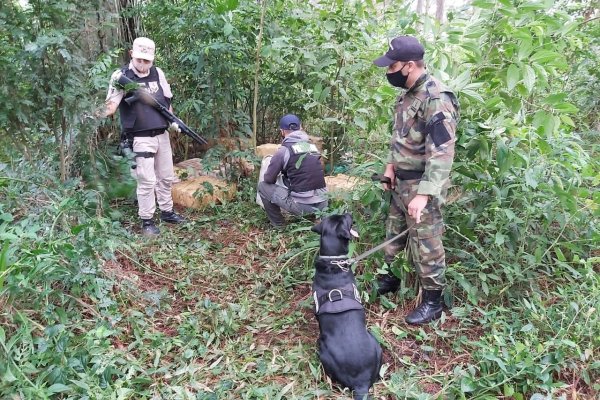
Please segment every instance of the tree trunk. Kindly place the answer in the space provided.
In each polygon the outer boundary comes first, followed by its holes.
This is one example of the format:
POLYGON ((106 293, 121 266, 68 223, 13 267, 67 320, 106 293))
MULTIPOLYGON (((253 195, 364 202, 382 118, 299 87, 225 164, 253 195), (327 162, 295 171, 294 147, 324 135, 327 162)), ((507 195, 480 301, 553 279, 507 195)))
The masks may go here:
POLYGON ((417 0, 416 13, 420 15, 424 14, 423 13, 423 9, 424 3, 423 5, 424 0, 417 0))
POLYGON ((260 62, 261 60, 260 55, 262 44, 262 40, 264 20, 267 0, 262 0, 260 20, 259 29, 257 40, 254 83, 254 92, 252 112, 253 113, 252 118, 253 129, 251 141, 251 148, 256 148, 257 144, 257 111, 259 88, 259 80, 260 62))
POLYGON ((442 23, 443 22, 445 18, 444 1, 445 0, 437 0, 436 15, 436 20, 440 23, 442 23))
MULTIPOLYGON (((135 17, 130 16, 126 18, 121 15, 121 25, 122 31, 120 36, 122 37, 124 43, 132 45, 134 39, 140 34, 139 29, 139 24, 135 17)), ((122 11, 134 6, 136 1, 137 0, 119 0, 120 4, 119 12, 122 14, 122 11)), ((126 64, 129 60, 129 54, 126 48, 123 56, 123 60, 126 64)))

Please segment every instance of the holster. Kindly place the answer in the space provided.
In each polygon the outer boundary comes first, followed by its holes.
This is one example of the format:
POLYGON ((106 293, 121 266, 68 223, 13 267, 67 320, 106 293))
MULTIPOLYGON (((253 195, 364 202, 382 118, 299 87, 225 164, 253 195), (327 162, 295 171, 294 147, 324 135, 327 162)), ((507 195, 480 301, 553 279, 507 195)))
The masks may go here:
POLYGON ((401 180, 414 180, 421 179, 423 175, 424 171, 405 170, 395 169, 394 173, 395 173, 396 177, 401 180))

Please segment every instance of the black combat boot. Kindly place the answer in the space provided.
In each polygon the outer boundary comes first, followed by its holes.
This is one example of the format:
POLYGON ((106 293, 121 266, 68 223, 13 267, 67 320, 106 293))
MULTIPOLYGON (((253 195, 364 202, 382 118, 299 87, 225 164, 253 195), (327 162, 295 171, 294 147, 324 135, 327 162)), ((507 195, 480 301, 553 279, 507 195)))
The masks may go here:
POLYGON ((178 224, 182 223, 186 221, 186 218, 182 216, 171 210, 172 211, 161 211, 161 220, 165 222, 174 224, 178 224))
POLYGON ((423 296, 421 304, 406 316, 405 320, 408 324, 415 325, 421 325, 437 319, 441 317, 442 311, 441 297, 442 291, 440 290, 423 290, 423 296))
POLYGON ((394 275, 390 273, 380 276, 377 280, 377 293, 380 295, 395 292, 397 291, 400 285, 400 280, 394 275))
POLYGON ((142 219, 142 235, 145 236, 156 236, 160 234, 158 227, 157 227, 152 219, 142 219))

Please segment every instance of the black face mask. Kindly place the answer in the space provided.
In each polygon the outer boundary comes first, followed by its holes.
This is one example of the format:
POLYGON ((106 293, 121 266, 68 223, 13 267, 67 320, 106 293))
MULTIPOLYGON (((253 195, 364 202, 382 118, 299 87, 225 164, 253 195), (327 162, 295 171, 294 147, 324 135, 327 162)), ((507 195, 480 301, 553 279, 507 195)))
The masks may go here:
POLYGON ((407 79, 408 79, 408 75, 403 75, 402 72, 404 68, 404 67, 409 64, 405 64, 401 69, 393 73, 390 73, 386 74, 386 76, 389 82, 392 86, 408 89, 406 85, 407 79))

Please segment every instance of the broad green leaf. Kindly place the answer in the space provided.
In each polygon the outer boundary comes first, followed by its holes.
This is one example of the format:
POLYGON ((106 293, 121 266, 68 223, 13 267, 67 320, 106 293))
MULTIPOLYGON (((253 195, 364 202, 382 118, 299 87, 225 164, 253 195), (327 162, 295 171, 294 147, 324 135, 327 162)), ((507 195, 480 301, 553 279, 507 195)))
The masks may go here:
POLYGON ((558 92, 560 93, 554 93, 550 95, 549 95, 543 99, 543 102, 547 104, 554 105, 565 102, 566 98, 567 98, 567 94, 563 92, 558 92))
POLYGON ((239 4, 239 0, 225 0, 217 3, 215 10, 217 14, 222 14, 231 11, 235 10, 238 6, 239 4))
POLYGON ((534 328, 532 324, 527 324, 521 328, 520 331, 523 332, 528 332, 532 330, 534 328))
POLYGON ((523 60, 527 58, 531 54, 532 46, 532 42, 530 36, 529 38, 521 40, 518 50, 518 52, 517 56, 519 60, 523 60))
POLYGON ((323 86, 322 85, 320 82, 317 82, 313 89, 313 100, 314 98, 317 102, 321 97, 321 94, 323 90, 323 86))
POLYGON ((560 120, 564 123, 572 127, 574 127, 576 126, 574 121, 567 115, 563 114, 560 115, 560 120))
POLYGON ((545 9, 547 7, 542 3, 544 2, 535 1, 532 1, 528 2, 519 4, 519 10, 522 11, 528 12, 529 11, 537 11, 545 9))
POLYGON ((527 169, 525 172, 525 180, 527 185, 534 189, 537 188, 538 184, 537 177, 536 179, 535 172, 531 169, 527 169))
POLYGON ((496 160, 501 174, 505 173, 508 169, 510 165, 509 160, 509 150, 505 143, 501 140, 497 141, 496 156, 496 160))
POLYGON ((507 76, 506 80, 507 84, 507 88, 510 92, 514 89, 520 78, 520 72, 519 67, 514 64, 511 64, 508 68, 507 72, 507 76))
POLYGON ((68 391, 69 391, 72 389, 68 386, 63 384, 57 383, 52 385, 47 389, 50 393, 60 393, 68 391))
POLYGON ((461 91, 462 94, 468 97, 481 103, 485 103, 485 101, 482 96, 478 93, 472 90, 468 90, 466 89, 461 91))
POLYGON ((555 248, 555 252, 557 257, 559 261, 566 262, 566 258, 562 252, 560 248, 556 247, 555 248))
POLYGON ((535 25, 531 27, 531 28, 536 36, 539 38, 543 38, 545 35, 544 27, 543 27, 539 25, 535 25))
POLYGON ((10 383, 16 381, 17 379, 12 373, 10 366, 7 365, 6 370, 3 376, 2 377, 2 381, 5 382, 10 383))
POLYGON ((535 142, 541 153, 544 154, 548 154, 552 151, 552 147, 550 145, 546 140, 542 139, 539 139, 535 142))
POLYGON ((504 212, 507 217, 507 218, 509 221, 513 221, 514 220, 516 216, 514 212, 512 210, 508 209, 504 209, 504 212))
POLYGON ((553 51, 547 50, 540 50, 532 55, 530 59, 532 62, 536 62, 542 64, 547 63, 550 61, 554 61, 558 59, 561 59, 563 57, 561 55, 553 51))
POLYGON ((291 390, 296 382, 294 381, 292 381, 286 385, 275 397, 274 399, 277 400, 281 400, 287 392, 291 390))
POLYGON ((470 70, 466 69, 465 71, 461 73, 461 74, 451 81, 450 80, 449 84, 455 91, 461 91, 462 89, 466 87, 470 80, 470 70))
POLYGON ((499 246, 502 246, 505 242, 506 236, 499 232, 497 232, 495 236, 495 244, 499 246))
POLYGON ((559 103, 554 105, 554 109, 559 112, 564 113, 569 113, 571 114, 576 113, 579 111, 577 107, 572 104, 567 102, 562 102, 564 103, 559 103))
POLYGON ((496 3, 495 1, 487 0, 474 0, 472 3, 473 6, 485 9, 492 9, 496 7, 496 3))
POLYGON ((230 36, 233 31, 233 25, 229 23, 226 23, 223 30, 225 36, 230 36))
POLYGON ((464 377, 461 381, 461 391, 466 393, 475 391, 477 389, 477 385, 475 381, 470 377, 464 377))
POLYGON ((407 332, 404 331, 399 328, 395 325, 393 325, 391 330, 397 337, 401 339, 407 337, 407 332))
POLYGON ((523 69, 523 83, 529 93, 531 93, 534 87, 536 79, 536 75, 535 72, 531 66, 527 65, 525 65, 523 69))
POLYGON ((354 124, 358 126, 364 130, 368 129, 367 128, 367 124, 366 121, 362 116, 358 115, 357 114, 354 118, 354 124))
POLYGON ((574 342, 573 341, 566 339, 562 339, 561 342, 566 345, 573 348, 577 348, 579 346, 574 342))
POLYGON ((330 86, 326 86, 320 94, 319 100, 322 102, 325 102, 329 96, 331 91, 331 87, 330 86))
POLYGON ((553 115, 550 114, 544 111, 540 110, 541 111, 536 112, 533 119, 533 125, 537 128, 542 127, 544 135, 548 137, 553 133, 555 125, 555 121, 553 115))

